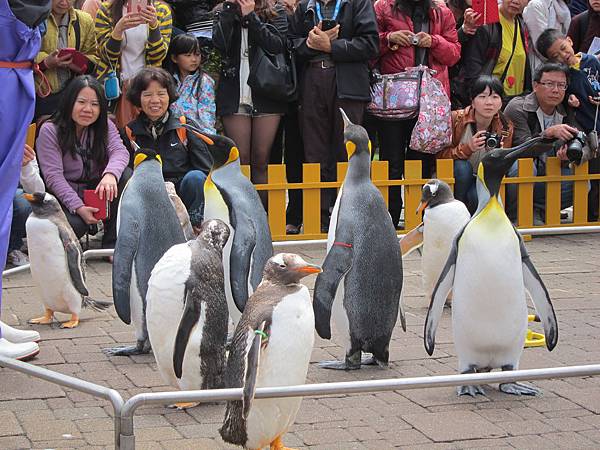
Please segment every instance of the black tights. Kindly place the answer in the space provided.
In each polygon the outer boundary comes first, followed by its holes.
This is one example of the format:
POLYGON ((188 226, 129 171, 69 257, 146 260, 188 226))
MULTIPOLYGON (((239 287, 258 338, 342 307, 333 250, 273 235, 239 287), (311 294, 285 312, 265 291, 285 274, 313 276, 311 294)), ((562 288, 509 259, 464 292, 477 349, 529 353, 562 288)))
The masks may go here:
MULTIPOLYGON (((263 184, 267 183, 267 174, 271 148, 277 132, 280 119, 280 115, 266 115, 254 117, 238 114, 235 114, 222 117, 225 134, 235 142, 239 151, 241 164, 250 164, 251 170, 251 181, 256 184, 263 184)), ((264 207, 267 209, 267 191, 258 191, 264 207)))

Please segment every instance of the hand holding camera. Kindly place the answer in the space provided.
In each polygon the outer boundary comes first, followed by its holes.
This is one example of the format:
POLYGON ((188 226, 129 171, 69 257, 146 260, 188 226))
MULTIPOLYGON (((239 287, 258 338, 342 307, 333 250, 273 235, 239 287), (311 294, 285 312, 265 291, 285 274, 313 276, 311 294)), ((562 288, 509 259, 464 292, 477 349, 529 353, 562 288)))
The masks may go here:
POLYGON ((432 38, 430 34, 424 32, 420 32, 415 34, 414 34, 412 38, 412 45, 420 47, 427 48, 431 47, 432 42, 432 38))
POLYGON ((485 149, 486 140, 486 136, 487 132, 483 130, 475 133, 470 141, 468 141, 467 145, 469 149, 472 153, 485 149))
POLYGON ((412 39, 414 35, 411 31, 405 30, 400 30, 392 32, 388 35, 388 42, 397 46, 408 47, 412 46, 412 39))

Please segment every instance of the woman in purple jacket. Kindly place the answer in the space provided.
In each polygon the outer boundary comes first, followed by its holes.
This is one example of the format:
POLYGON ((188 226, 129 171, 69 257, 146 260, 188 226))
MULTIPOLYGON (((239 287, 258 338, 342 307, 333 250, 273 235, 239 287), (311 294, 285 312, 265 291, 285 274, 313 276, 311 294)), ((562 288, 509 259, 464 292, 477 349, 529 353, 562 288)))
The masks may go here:
POLYGON ((69 222, 77 236, 81 237, 87 232, 96 233, 98 220, 93 217, 97 209, 84 204, 83 199, 84 190, 93 189, 101 199, 107 199, 110 203, 110 216, 104 223, 103 248, 113 248, 116 240, 116 217, 120 194, 132 171, 127 167, 129 160, 129 154, 122 141, 116 127, 108 118, 107 102, 100 84, 93 77, 85 75, 77 77, 66 89, 58 109, 50 119, 41 126, 36 145, 40 168, 48 191, 54 194, 61 204, 69 222))

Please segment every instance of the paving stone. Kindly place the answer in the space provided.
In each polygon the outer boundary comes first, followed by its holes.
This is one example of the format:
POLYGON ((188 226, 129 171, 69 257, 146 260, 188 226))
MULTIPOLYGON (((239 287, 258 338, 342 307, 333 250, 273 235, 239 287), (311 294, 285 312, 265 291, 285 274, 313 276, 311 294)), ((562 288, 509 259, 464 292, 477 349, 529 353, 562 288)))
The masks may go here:
POLYGON ((187 439, 183 440, 171 440, 162 442, 162 448, 172 450, 217 450, 222 448, 215 440, 209 439, 187 439))
POLYGON ((326 428, 328 429, 309 431, 311 430, 301 431, 297 431, 296 433, 303 442, 308 445, 338 444, 341 442, 352 442, 354 439, 352 435, 346 430, 337 428, 326 428))
POLYGON ((29 421, 22 423, 28 438, 34 441, 42 441, 59 440, 67 438, 79 438, 81 434, 73 422, 66 420, 38 420, 37 422, 29 421))
POLYGON ((84 433, 88 432, 106 430, 114 430, 114 421, 110 418, 89 418, 91 419, 75 420, 74 422, 80 431, 84 433))
POLYGON ((99 431, 95 431, 82 433, 83 437, 89 445, 96 445, 113 446, 115 438, 114 430, 105 430, 99 431))
POLYGON ((32 448, 31 442, 24 436, 9 436, 5 437, 0 437, 0 448, 4 450, 25 449, 32 448))
POLYGON ((544 422, 546 423, 556 430, 559 431, 581 431, 588 430, 594 428, 591 424, 577 418, 573 418, 563 417, 565 418, 547 419, 544 422))
POLYGON ((14 411, 12 412, 21 411, 27 411, 34 410, 47 409, 48 407, 44 400, 39 400, 36 399, 32 400, 26 400, 4 401, 0 401, 0 411, 14 411))
POLYGON ((61 387, 51 383, 21 374, 4 372, 0 375, 3 383, 0 383, 0 399, 6 400, 39 399, 45 399, 55 397, 64 397, 65 394, 61 387))
POLYGON ((549 433, 547 432, 558 431, 558 429, 546 423, 535 420, 523 420, 516 422, 500 422, 495 424, 505 430, 508 434, 512 436, 527 435, 549 433))
POLYGON ((147 441, 155 441, 174 440, 182 438, 181 434, 177 432, 177 431, 170 427, 155 427, 153 428, 145 428, 136 430, 136 441, 142 442, 147 441))
POLYGON ((436 442, 448 441, 462 439, 476 439, 502 437, 506 436, 506 432, 491 422, 472 412, 466 411, 461 412, 458 411, 454 412, 430 413, 424 414, 406 415, 402 418, 426 436, 436 442))
POLYGON ((11 436, 23 434, 23 431, 14 413, 10 411, 0 411, 0 436, 4 437, 7 436, 11 436))

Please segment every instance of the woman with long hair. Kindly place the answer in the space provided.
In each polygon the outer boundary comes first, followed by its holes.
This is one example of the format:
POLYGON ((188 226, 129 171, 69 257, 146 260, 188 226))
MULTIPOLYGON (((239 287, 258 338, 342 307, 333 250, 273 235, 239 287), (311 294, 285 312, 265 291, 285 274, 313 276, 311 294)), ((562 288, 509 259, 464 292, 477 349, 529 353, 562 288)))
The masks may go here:
MULTIPOLYGON (((270 54, 283 53, 286 49, 286 37, 288 24, 285 7, 270 0, 235 0, 225 2, 220 5, 213 29, 213 43, 222 56, 222 69, 218 84, 216 101, 217 113, 222 119, 226 135, 235 141, 239 150, 241 164, 250 164, 252 182, 259 183, 267 183, 267 169, 272 145, 276 135, 280 119, 287 109, 287 103, 253 91, 247 83, 251 67, 256 57, 258 47, 270 54)), ((266 206, 266 191, 260 191, 262 202, 266 206)))
POLYGON ((40 168, 48 191, 55 195, 61 205, 76 235, 80 237, 90 230, 94 230, 99 221, 94 216, 98 209, 84 204, 83 198, 84 190, 94 190, 101 200, 106 199, 110 202, 110 216, 104 223, 103 248, 113 248, 116 240, 116 214, 120 194, 132 171, 127 166, 129 159, 129 154, 122 141, 116 127, 108 118, 108 106, 102 87, 96 79, 86 74, 75 78, 65 90, 58 109, 50 119, 41 126, 36 146, 40 168))

